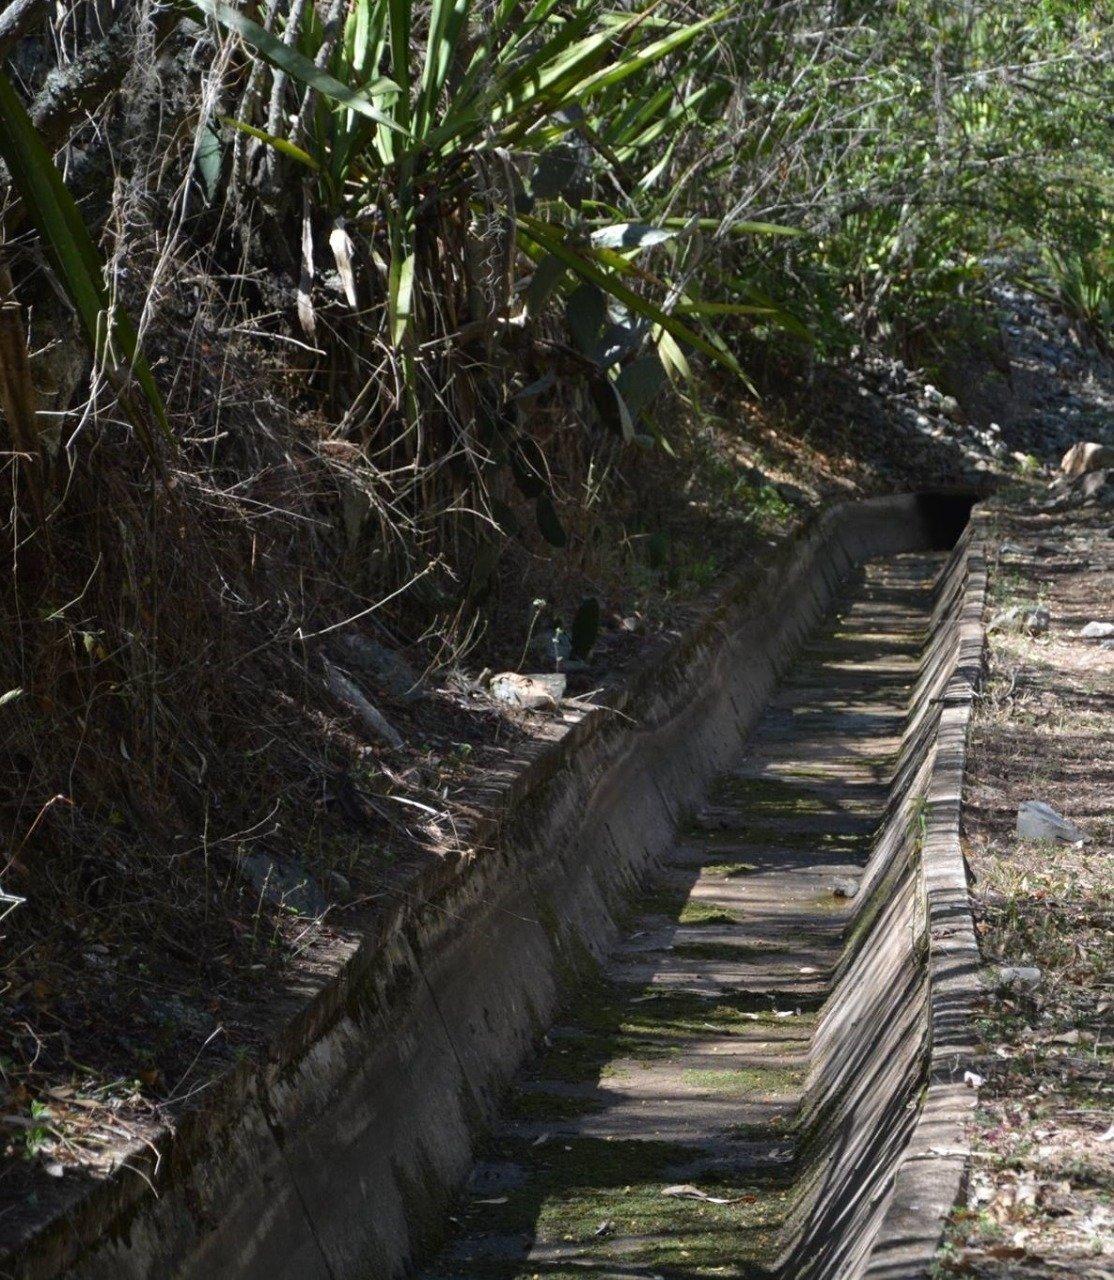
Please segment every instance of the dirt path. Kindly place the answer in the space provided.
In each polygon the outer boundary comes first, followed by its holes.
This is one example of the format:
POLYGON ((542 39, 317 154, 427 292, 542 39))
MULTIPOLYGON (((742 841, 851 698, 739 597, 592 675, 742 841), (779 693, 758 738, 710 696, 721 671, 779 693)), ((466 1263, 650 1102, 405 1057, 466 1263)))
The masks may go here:
POLYGON ((973 1138, 975 1155, 966 1205, 956 1212, 939 1263, 940 1273, 1031 1280, 1068 1276, 1098 1280, 1114 1275, 1114 650, 1078 634, 1089 621, 1114 623, 1114 523, 1109 506, 1084 512, 998 513, 990 527, 991 616, 1014 606, 1048 608, 1048 631, 993 630, 988 641, 988 671, 972 726, 964 818, 974 905, 989 984, 980 1019, 982 1090, 973 1138), (1015 832, 1018 805, 1025 800, 1043 801, 1078 825, 1090 839, 1081 846, 1020 841, 1015 832), (1011 977, 1010 969, 1040 971, 1011 977))

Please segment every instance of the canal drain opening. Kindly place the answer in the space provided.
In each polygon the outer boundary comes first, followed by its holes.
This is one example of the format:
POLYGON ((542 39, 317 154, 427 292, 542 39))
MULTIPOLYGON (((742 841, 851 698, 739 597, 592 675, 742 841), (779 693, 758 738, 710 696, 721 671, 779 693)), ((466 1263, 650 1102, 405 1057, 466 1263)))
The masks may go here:
POLYGON ((916 498, 918 513, 926 529, 932 551, 950 551, 960 540, 969 522, 974 505, 985 495, 970 489, 941 489, 917 493, 916 498))

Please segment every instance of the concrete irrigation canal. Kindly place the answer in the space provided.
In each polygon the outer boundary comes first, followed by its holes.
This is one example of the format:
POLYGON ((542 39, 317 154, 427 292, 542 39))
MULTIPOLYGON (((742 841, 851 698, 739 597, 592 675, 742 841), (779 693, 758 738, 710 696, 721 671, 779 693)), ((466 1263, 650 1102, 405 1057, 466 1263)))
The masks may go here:
POLYGON ((137 1149, 128 1161, 142 1176, 118 1172, 41 1230, 6 1264, 18 1280, 248 1277, 252 1280, 482 1280, 750 1277, 893 1280, 925 1273, 965 1166, 961 1127, 972 1097, 962 1080, 976 954, 957 833, 964 735, 980 650, 983 574, 966 498, 882 499, 830 510, 605 707, 584 713, 502 784, 464 851, 432 869, 377 920, 341 970, 305 996, 261 1064, 241 1064, 156 1150, 137 1149))
MULTIPOLYGON (((701 808, 649 874, 611 954, 547 1033, 544 1052, 521 1072, 486 1157, 472 1174, 452 1242, 423 1274, 427 1280, 537 1276, 565 1280, 586 1275, 752 1277, 779 1271, 843 1275, 834 1258, 815 1266, 835 1241, 809 1238, 807 1250, 793 1244, 822 1194, 829 1163, 857 1158, 832 1147, 823 1108, 807 1089, 842 1064, 824 1061, 844 1035, 833 1028, 832 991, 865 983, 870 963, 854 959, 882 903, 874 882, 897 869, 871 865, 875 834, 888 820, 919 842, 926 802, 894 800, 903 743, 931 621, 941 555, 911 554, 872 560, 851 576, 822 626, 805 646, 733 767, 718 776, 701 808)), ((856 1040, 882 1040, 895 1058, 915 1028, 917 973, 900 965, 893 973, 904 998, 886 1017, 851 1018, 856 1040)), ((912 892, 901 905, 890 904, 886 928, 924 942, 923 900, 912 892)), ((866 1162, 837 1172, 852 1193, 875 1199, 877 1171, 866 1162)), ((924 1077, 916 1068, 884 1077, 886 1090, 912 1106, 924 1077)))

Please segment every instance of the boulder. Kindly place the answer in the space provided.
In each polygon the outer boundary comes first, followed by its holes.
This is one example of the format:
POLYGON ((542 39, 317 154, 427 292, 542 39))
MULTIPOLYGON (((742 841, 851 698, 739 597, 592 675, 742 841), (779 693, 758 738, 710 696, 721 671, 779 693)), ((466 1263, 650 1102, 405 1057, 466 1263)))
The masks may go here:
POLYGON ((1114 467, 1114 449, 1099 442, 1077 442, 1064 455, 1060 464, 1060 470, 1067 476, 1073 478, 1089 472, 1114 467))
POLYGON ((301 916, 318 917, 325 913, 328 903, 319 885, 307 869, 295 859, 259 852, 244 856, 240 862, 241 871, 255 894, 272 905, 301 916))
POLYGON ((374 682, 394 698, 405 701, 416 701, 423 696, 421 675, 400 655, 364 633, 350 631, 339 633, 333 642, 341 663, 362 675, 370 676, 374 682))

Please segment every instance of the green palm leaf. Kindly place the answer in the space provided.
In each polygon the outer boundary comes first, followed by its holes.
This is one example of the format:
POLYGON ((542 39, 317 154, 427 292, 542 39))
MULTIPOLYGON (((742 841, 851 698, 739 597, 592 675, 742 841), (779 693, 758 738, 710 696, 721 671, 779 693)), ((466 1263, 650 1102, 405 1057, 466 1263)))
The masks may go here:
MULTIPOLYGON (((295 79, 350 110, 365 116, 388 129, 405 132, 404 126, 372 106, 371 99, 399 91, 399 85, 386 78, 380 78, 360 88, 348 86, 314 64, 310 59, 284 43, 223 0, 178 0, 179 7, 195 16, 199 11, 230 31, 236 33, 268 62, 286 72, 295 79)), ((398 7, 410 8, 409 4, 400 1, 398 7)))
POLYGON ((0 151, 28 213, 37 228, 59 280, 75 308, 87 340, 98 362, 102 364, 144 447, 153 458, 158 456, 145 419, 133 405, 120 366, 128 365, 166 438, 174 443, 161 396, 146 360, 139 354, 137 335, 125 313, 108 299, 100 257, 74 201, 50 155, 6 75, 0 72, 0 151))

